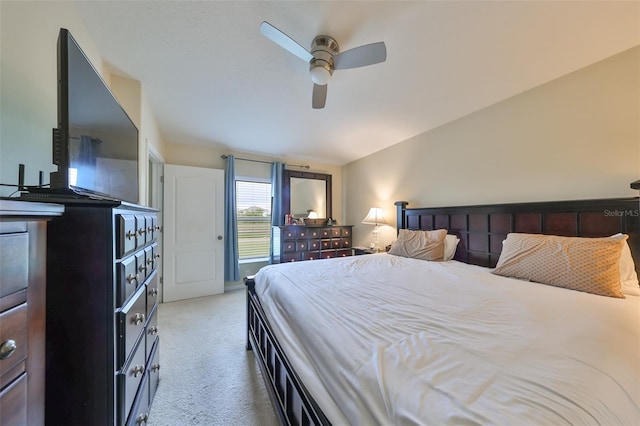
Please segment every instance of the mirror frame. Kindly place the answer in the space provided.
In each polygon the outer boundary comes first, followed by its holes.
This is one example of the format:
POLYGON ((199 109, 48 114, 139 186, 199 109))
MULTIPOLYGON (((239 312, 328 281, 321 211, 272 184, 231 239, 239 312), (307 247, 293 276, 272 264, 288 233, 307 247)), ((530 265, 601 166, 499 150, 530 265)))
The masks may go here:
POLYGON ((297 171, 293 170, 285 169, 283 179, 283 189, 282 193, 283 199, 283 211, 285 215, 291 214, 291 182, 290 180, 292 177, 306 179, 321 180, 325 182, 326 219, 333 218, 332 213, 332 178, 330 174, 297 171))

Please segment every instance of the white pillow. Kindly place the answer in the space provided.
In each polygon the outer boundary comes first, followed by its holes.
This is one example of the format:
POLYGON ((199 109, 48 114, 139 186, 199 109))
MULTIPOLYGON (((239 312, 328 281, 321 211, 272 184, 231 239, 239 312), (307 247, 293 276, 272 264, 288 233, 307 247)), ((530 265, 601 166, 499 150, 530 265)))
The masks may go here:
MULTIPOLYGON (((623 294, 640 296, 640 288, 637 273, 636 273, 634 261, 627 241, 623 244, 619 265, 621 287, 623 294)), ((623 239, 625 235, 620 233, 611 236, 611 238, 618 239, 623 239)))
POLYGON ((444 256, 443 260, 448 261, 452 259, 455 255, 458 244, 460 240, 456 235, 447 234, 445 238, 444 245, 444 256))

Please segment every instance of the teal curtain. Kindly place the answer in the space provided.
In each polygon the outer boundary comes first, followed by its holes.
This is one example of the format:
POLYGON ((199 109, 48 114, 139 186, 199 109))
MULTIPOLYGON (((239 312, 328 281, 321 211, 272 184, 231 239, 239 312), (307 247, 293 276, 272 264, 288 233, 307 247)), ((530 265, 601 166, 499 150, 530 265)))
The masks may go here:
MULTIPOLYGON (((284 163, 278 162, 273 162, 271 170, 271 226, 279 226, 284 225, 284 214, 282 194, 284 167, 285 167, 284 163)), ((273 238, 271 238, 270 245, 270 260, 273 264, 274 254, 274 243, 273 238)))
POLYGON ((272 207, 271 214, 271 224, 274 226, 279 226, 284 225, 284 211, 282 203, 282 193, 284 170, 284 163, 278 162, 272 163, 271 178, 272 207))
POLYGON ((234 156, 228 155, 225 173, 225 198, 224 202, 225 216, 225 237, 224 260, 224 277, 225 281, 240 281, 237 230, 236 199, 235 184, 235 175, 234 156))

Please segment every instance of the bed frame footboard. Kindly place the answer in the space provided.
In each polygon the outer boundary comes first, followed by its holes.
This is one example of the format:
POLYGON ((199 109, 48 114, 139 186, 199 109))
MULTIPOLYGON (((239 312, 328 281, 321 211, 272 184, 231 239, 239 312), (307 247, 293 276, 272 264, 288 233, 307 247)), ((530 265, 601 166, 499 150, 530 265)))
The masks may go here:
POLYGON ((255 283, 253 277, 249 276, 244 280, 247 287, 247 350, 253 350, 274 407, 283 425, 310 425, 331 425, 314 400, 304 386, 290 364, 273 333, 255 292, 255 283))

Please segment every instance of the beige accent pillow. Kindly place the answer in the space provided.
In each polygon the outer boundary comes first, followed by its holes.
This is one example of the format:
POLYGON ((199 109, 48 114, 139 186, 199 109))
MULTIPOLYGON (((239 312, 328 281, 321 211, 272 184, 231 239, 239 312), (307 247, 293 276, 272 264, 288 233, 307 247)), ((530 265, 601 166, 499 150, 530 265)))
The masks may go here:
POLYGON ((444 229, 431 231, 426 231, 401 229, 399 233, 398 238, 392 245, 389 254, 431 261, 442 261, 444 257, 444 241, 448 231, 444 229))
POLYGON ((548 235, 512 233, 507 235, 497 266, 492 272, 499 275, 527 280, 574 290, 600 295, 619 298, 625 297, 621 290, 619 263, 622 249, 627 238, 594 238, 564 237, 548 235))
MULTIPOLYGON (((640 290, 638 278, 635 268, 635 263, 631 254, 630 248, 626 240, 622 249, 619 265, 620 271, 621 290, 626 295, 640 296, 640 290)), ((629 235, 618 233, 610 237, 618 239, 623 238, 627 239, 629 235)))

